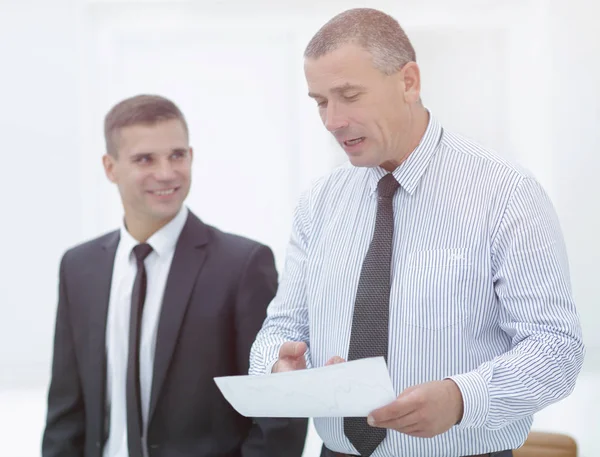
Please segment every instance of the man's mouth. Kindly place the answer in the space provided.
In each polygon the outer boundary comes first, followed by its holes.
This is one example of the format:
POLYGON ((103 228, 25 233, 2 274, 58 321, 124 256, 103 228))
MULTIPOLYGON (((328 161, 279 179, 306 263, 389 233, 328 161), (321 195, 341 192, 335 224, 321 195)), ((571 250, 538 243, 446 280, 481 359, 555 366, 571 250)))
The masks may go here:
POLYGON ((344 141, 343 144, 346 146, 353 146, 365 140, 365 137, 360 137, 353 139, 344 141))
POLYGON ((176 188, 163 189, 159 190, 149 191, 151 194, 159 196, 167 196, 173 194, 178 188, 174 187, 176 188))

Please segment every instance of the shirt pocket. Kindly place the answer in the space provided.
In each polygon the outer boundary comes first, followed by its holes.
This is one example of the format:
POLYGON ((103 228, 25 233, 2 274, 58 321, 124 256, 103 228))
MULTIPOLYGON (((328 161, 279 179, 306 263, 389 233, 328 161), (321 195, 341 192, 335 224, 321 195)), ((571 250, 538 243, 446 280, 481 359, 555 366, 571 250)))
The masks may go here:
POLYGON ((456 326, 468 318, 468 306, 465 304, 469 273, 472 263, 469 249, 460 248, 413 251, 409 254, 402 287, 404 314, 408 325, 433 330, 440 330, 456 326))

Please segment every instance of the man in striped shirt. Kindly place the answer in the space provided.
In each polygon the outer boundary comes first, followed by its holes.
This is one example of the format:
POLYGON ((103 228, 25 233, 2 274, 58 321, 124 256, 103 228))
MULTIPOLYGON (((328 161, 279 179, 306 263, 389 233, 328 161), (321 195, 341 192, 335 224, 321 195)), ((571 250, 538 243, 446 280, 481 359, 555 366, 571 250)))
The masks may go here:
POLYGON ((317 367, 377 354, 384 356, 398 397, 394 402, 371 413, 368 418, 315 418, 314 424, 325 445, 323 455, 358 455, 378 457, 453 457, 483 455, 509 455, 526 440, 534 413, 570 394, 582 365, 584 352, 580 324, 572 296, 565 247, 555 211, 545 191, 528 172, 463 137, 446 130, 423 105, 420 96, 420 76, 413 47, 398 23, 385 13, 369 9, 353 9, 336 16, 319 30, 305 50, 305 72, 311 97, 315 99, 323 123, 346 152, 351 162, 318 181, 300 200, 294 218, 292 235, 278 293, 269 307, 268 316, 252 348, 250 375, 317 367))

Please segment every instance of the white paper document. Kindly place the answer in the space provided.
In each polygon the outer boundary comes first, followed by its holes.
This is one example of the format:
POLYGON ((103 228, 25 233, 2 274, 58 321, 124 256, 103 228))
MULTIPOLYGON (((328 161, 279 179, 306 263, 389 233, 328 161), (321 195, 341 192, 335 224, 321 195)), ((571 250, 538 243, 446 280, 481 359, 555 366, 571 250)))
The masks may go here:
POLYGON ((318 368, 256 376, 234 376, 213 378, 228 402, 242 415, 248 417, 276 417, 297 418, 320 417, 366 417, 371 411, 391 403, 396 397, 384 358, 377 357, 336 364, 318 368))

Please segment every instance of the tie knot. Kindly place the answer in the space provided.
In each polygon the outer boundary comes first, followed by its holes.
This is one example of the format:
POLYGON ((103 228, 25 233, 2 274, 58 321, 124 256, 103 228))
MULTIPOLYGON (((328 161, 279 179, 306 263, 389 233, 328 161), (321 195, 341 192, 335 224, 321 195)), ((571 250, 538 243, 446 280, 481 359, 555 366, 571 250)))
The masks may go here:
POLYGON ((392 173, 389 173, 382 177, 379 181, 377 186, 378 190, 378 195, 381 197, 392 197, 400 185, 392 173))
POLYGON ((152 247, 147 243, 137 244, 133 249, 133 251, 135 255, 138 262, 143 262, 146 257, 152 252, 152 247))

